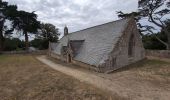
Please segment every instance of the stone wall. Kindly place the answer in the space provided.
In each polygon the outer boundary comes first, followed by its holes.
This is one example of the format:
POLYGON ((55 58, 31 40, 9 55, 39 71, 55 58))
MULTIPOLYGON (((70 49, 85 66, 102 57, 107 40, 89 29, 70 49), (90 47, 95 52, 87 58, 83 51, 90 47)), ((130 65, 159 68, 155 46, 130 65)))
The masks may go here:
POLYGON ((146 56, 160 57, 165 58, 170 58, 170 50, 146 50, 146 56))

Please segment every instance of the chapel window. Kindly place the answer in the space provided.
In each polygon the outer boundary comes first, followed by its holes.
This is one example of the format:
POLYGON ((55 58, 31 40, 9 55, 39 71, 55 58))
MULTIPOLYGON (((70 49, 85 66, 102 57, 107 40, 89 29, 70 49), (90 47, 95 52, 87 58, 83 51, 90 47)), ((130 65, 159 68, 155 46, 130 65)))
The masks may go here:
POLYGON ((134 52, 134 47, 135 43, 134 38, 134 34, 132 34, 129 39, 128 52, 128 56, 131 57, 133 56, 134 52))

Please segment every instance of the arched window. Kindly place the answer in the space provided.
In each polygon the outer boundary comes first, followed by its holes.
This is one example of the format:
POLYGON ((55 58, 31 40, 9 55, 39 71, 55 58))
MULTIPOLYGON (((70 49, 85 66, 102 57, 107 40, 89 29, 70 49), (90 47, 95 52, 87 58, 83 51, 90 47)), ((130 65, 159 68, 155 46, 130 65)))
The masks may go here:
POLYGON ((134 38, 134 34, 132 34, 129 39, 128 52, 128 56, 131 57, 133 56, 134 50, 134 46, 135 42, 134 38))

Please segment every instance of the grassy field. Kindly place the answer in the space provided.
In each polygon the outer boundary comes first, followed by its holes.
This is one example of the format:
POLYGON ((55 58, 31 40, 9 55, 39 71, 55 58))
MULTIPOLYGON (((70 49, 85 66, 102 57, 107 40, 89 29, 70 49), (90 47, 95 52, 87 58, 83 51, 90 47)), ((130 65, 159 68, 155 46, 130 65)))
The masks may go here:
POLYGON ((105 78, 108 78, 113 80, 113 82, 118 82, 116 83, 121 84, 121 87, 131 89, 132 91, 132 93, 128 93, 131 95, 130 98, 139 97, 143 98, 140 100, 170 100, 169 97, 170 99, 170 59, 162 59, 158 58, 156 59, 146 59, 144 60, 128 66, 117 71, 112 73, 112 75, 105 76, 105 78))
POLYGON ((136 72, 136 74, 142 75, 142 73, 145 73, 143 74, 147 76, 149 75, 153 75, 151 76, 155 75, 165 78, 170 78, 170 59, 169 61, 165 60, 166 61, 159 59, 161 60, 157 59, 146 59, 144 60, 143 60, 134 64, 128 66, 124 68, 120 69, 117 71, 116 72, 132 71, 136 72))
MULTIPOLYGON (((109 74, 104 74, 93 72, 91 72, 106 79, 111 80, 121 86, 122 89, 127 88, 130 90, 132 90, 129 98, 123 98, 117 95, 112 95, 105 91, 98 89, 93 86, 81 82, 71 77, 56 71, 38 61, 35 56, 27 55, 14 55, 10 56, 6 55, 0 55, 0 100, 129 100, 135 97, 141 97, 145 100, 145 98, 152 98, 148 100, 169 100, 170 94, 170 60, 162 61, 158 59, 156 60, 152 59, 144 60, 135 64, 133 64, 109 74)), ((75 67, 73 64, 72 67, 86 72, 87 70, 81 68, 75 67)), ((68 64, 63 65, 70 67, 72 66, 68 64)), ((60 64, 64 64, 61 61, 60 64)))
POLYGON ((108 94, 100 90, 95 88, 91 85, 85 84, 69 76, 67 76, 50 68, 45 65, 41 63, 33 56, 28 55, 24 56, 20 55, 15 55, 11 56, 1 55, 0 58, 0 100, 107 100, 111 98, 112 97, 108 94))

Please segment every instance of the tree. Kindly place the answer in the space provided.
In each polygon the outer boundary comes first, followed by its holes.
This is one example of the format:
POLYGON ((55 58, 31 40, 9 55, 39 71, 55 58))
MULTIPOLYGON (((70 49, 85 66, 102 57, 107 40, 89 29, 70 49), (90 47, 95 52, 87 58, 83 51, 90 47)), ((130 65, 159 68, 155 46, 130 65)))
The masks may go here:
MULTIPOLYGON (((139 8, 140 16, 147 18, 148 18, 148 21, 161 28, 162 30, 163 31, 164 31, 168 38, 168 43, 166 43, 162 41, 159 42, 161 42, 166 46, 169 51, 170 49, 170 34, 167 28, 166 23, 166 19, 167 21, 166 17, 169 13, 170 14, 169 4, 170 2, 169 0, 139 0, 138 5, 139 3, 139 8)), ((147 26, 150 27, 150 32, 153 33, 153 31, 151 31, 155 28, 152 26, 147 26)))
MULTIPOLYGON (((136 20, 139 32, 142 37, 144 35, 142 33, 146 31, 146 29, 144 29, 144 26, 141 25, 139 21, 141 19, 140 14, 139 12, 123 13, 122 11, 117 11, 118 17, 123 19, 124 18, 128 18, 132 17, 136 20)), ((146 28, 147 27, 145 27, 145 28, 146 28)))
POLYGON ((30 42, 31 46, 32 46, 41 50, 44 49, 48 49, 49 43, 50 42, 57 42, 58 40, 59 33, 58 28, 57 28, 53 25, 49 23, 41 23, 41 28, 38 33, 37 35, 36 33, 36 38, 30 42))
POLYGON ((8 51, 19 50, 23 50, 24 46, 24 41, 19 40, 21 39, 15 38, 5 38, 4 47, 4 51, 8 51))
MULTIPOLYGON (((162 50, 166 49, 166 45, 165 45, 158 40, 160 40, 166 43, 167 43, 168 39, 167 41, 168 37, 167 39, 167 33, 166 35, 164 31, 162 31, 154 34, 147 34, 143 35, 143 37, 142 38, 145 49, 153 49, 162 50)), ((169 32, 170 30, 170 20, 167 20, 166 22, 166 26, 169 32)))
POLYGON ((37 21, 37 15, 33 12, 31 13, 23 11, 18 11, 17 16, 19 16, 15 19, 14 24, 16 27, 16 29, 23 32, 23 35, 25 35, 25 47, 27 51, 29 47, 29 39, 28 34, 37 34, 38 29, 40 29, 40 23, 41 22, 37 21))
POLYGON ((153 31, 155 30, 154 26, 150 25, 141 25, 139 21, 140 20, 146 18, 144 19, 148 19, 148 21, 154 24, 162 29, 162 31, 164 31, 168 38, 168 42, 167 43, 163 41, 155 35, 155 38, 160 42, 165 45, 167 49, 170 49, 170 33, 168 31, 166 24, 166 20, 167 20, 166 16, 170 14, 170 10, 169 9, 170 5, 170 1, 166 0, 139 0, 138 5, 140 6, 138 7, 139 11, 137 12, 136 12, 125 14, 122 12, 118 12, 118 16, 122 18, 125 17, 129 17, 127 16, 134 15, 134 13, 138 23, 138 27, 141 34, 146 32, 151 34, 155 34, 154 33, 153 31))
POLYGON ((30 45, 33 47, 38 48, 36 49, 43 50, 48 49, 49 43, 47 39, 39 39, 35 38, 34 40, 30 41, 30 45))
POLYGON ((165 33, 161 32, 153 34, 147 34, 143 35, 142 39, 144 46, 145 49, 159 50, 163 50, 166 49, 166 46, 162 44, 162 43, 158 41, 159 40, 155 38, 155 36, 165 42, 167 42, 167 37, 165 33))
POLYGON ((121 11, 117 11, 118 17, 121 18, 125 18, 133 16, 138 20, 138 17, 136 17, 140 15, 140 13, 138 12, 134 12, 128 13, 124 13, 121 11))
POLYGON ((49 43, 49 41, 52 42, 57 42, 58 40, 59 33, 58 28, 57 28, 53 25, 49 23, 44 24, 46 23, 42 23, 41 25, 41 29, 37 37, 39 38, 48 40, 49 43))
POLYGON ((2 2, 4 1, 0 0, 0 51, 2 51, 3 50, 5 38, 4 37, 5 34, 11 34, 11 33, 14 29, 15 26, 12 24, 12 28, 10 29, 5 28, 5 26, 4 25, 6 20, 14 21, 14 20, 16 16, 17 10, 17 6, 15 5, 8 5, 8 3, 6 2, 2 2))

